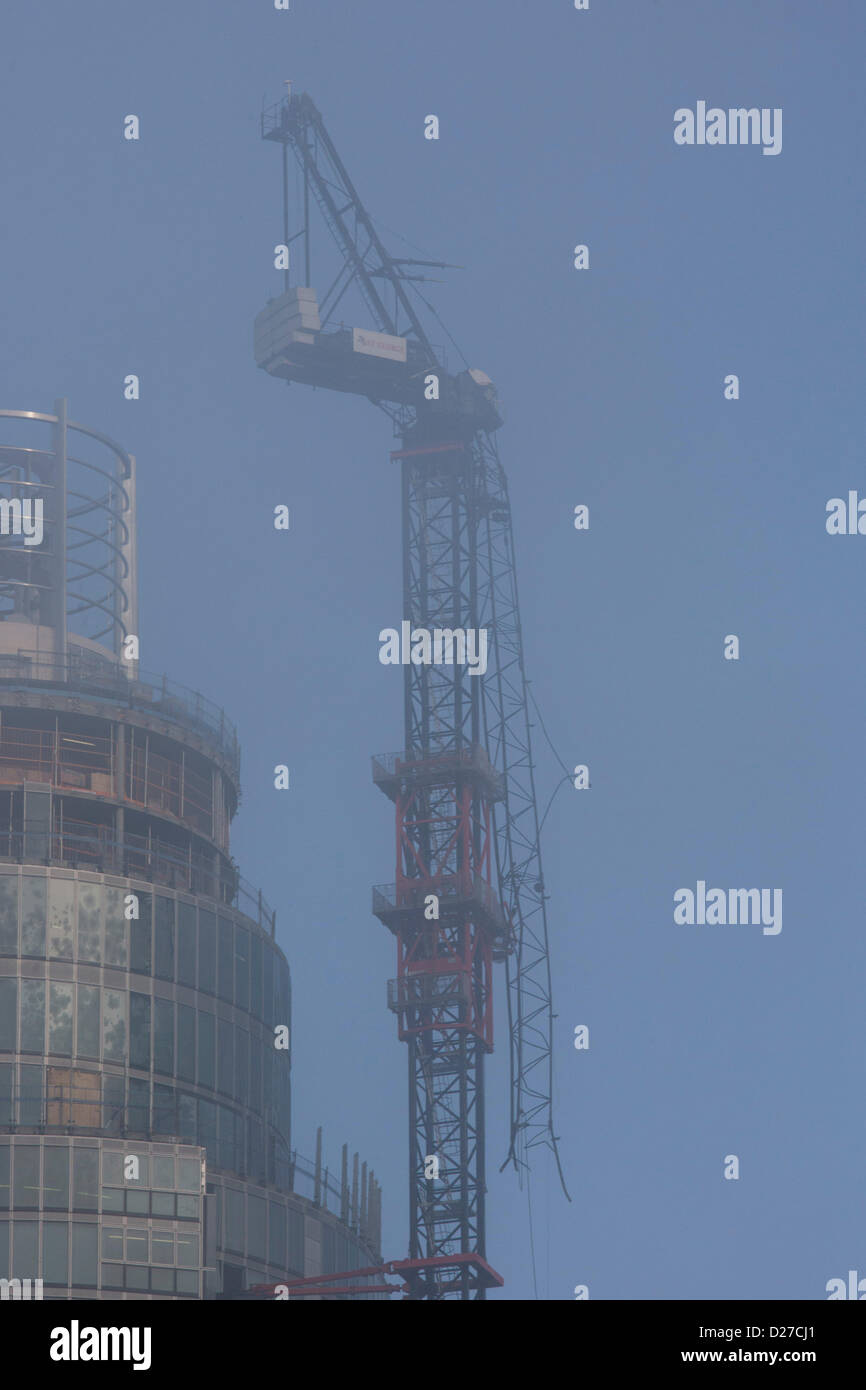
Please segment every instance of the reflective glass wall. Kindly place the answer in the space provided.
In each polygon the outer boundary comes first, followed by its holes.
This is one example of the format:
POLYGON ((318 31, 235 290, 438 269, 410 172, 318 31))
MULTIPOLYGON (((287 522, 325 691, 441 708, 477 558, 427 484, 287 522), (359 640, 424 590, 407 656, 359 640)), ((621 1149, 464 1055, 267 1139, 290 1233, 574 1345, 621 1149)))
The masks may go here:
POLYGON ((288 1188, 290 1053, 274 1042, 290 1040, 290 977, 285 959, 272 940, 252 921, 211 901, 153 889, 152 885, 77 871, 0 865, 0 1131, 37 1127, 53 1130, 167 1136, 202 1144, 211 1167, 288 1188))

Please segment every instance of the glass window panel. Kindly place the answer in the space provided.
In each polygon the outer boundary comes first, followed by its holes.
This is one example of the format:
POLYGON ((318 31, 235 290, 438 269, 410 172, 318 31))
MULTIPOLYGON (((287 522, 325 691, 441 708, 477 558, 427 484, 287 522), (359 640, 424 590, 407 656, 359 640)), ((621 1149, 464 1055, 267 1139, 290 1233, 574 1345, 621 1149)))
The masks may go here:
POLYGON ((148 1263, 148 1233, 147 1229, 129 1227, 126 1232, 126 1262, 148 1263))
POLYGON ((68 1278, 68 1225, 64 1222, 55 1221, 43 1223, 43 1280, 46 1285, 66 1285, 68 1278))
POLYGON ((249 1003, 249 931, 239 924, 235 924, 234 932, 235 936, 235 1001, 238 1007, 246 1009, 249 1003))
POLYGON ((198 1107, 199 1113, 198 1129, 199 1133, 198 1141, 200 1145, 206 1149, 206 1158, 209 1163, 217 1163, 216 1124, 216 1107, 214 1103, 199 1099, 198 1107))
POLYGON ((214 1069, 215 1063, 215 1020, 213 1015, 205 1012, 198 1012, 198 1079, 199 1085, 213 1088, 215 1083, 214 1069))
POLYGON ((275 1066, 275 1081, 277 1100, 277 1112, 281 1120, 288 1118, 290 1107, 290 1067, 289 1054, 285 1052, 274 1052, 275 1066))
POLYGON ((206 1193, 214 1199, 208 1204, 208 1220, 215 1214, 215 1239, 217 1249, 221 1249, 223 1245, 222 1231, 223 1227, 223 1204, 218 1192, 213 1184, 206 1184, 206 1193))
POLYGON ((235 1120, 236 1127, 235 1134, 235 1161, 233 1165, 237 1171, 246 1172, 245 1155, 245 1139, 246 1127, 243 1115, 235 1113, 235 1120))
POLYGON ((178 1003, 177 1034, 177 1074, 180 1078, 195 1082, 195 1012, 191 1007, 178 1003))
POLYGON ((102 1192, 102 1209, 104 1213, 118 1213, 122 1214, 124 1210, 124 1201, 125 1195, 123 1190, 103 1187, 102 1192))
POLYGON ((67 1210, 69 1203, 69 1149, 65 1147, 46 1146, 44 1150, 43 1195, 43 1205, 47 1210, 67 1210))
POLYGON ((226 1245, 229 1250, 240 1253, 244 1253, 244 1201, 243 1194, 230 1188, 225 1188, 225 1215, 226 1245))
POLYGON ((102 1260, 123 1261, 123 1227, 103 1226, 102 1231, 102 1260))
POLYGON ((104 1071, 102 1075, 103 1085, 103 1126, 111 1132, 120 1132, 126 1123, 124 1087, 124 1077, 104 1071))
POLYGON ((13 1053, 17 1052, 16 1028, 17 1022, 17 1002, 18 996, 17 979, 13 977, 1 977, 0 982, 0 1051, 13 1053))
POLYGON ((270 1046, 263 1049, 262 1099, 263 1105, 263 1111, 270 1119, 273 1100, 274 1065, 274 1057, 275 1049, 270 1046))
POLYGON ((178 1293, 198 1296, 199 1288, 199 1276, 197 1271, 178 1269, 176 1272, 176 1288, 178 1293))
POLYGON ((199 1159, 180 1157, 178 1163, 179 1170, 178 1187, 182 1190, 196 1192, 200 1192, 201 1173, 199 1159))
POLYGON ((102 1154, 102 1179, 104 1185, 119 1186, 123 1180, 123 1157, 121 1153, 104 1150, 102 1154))
POLYGON ((174 1269, 152 1268, 150 1272, 151 1276, 151 1291, 158 1292, 170 1293, 174 1292, 174 1269))
POLYGON ((288 1233, 288 1269, 296 1273, 302 1274, 304 1269, 304 1226, 302 1213, 290 1208, 287 1211, 288 1233))
POLYGON ((197 1158, 178 1158, 178 1187, 186 1193, 197 1193, 202 1185, 202 1167, 197 1158))
POLYGON ((228 1169, 234 1168, 235 1148, 235 1118, 233 1112, 221 1104, 218 1108, 219 1141, 218 1148, 218 1163, 221 1168, 228 1169))
MULTIPOLYGON (((23 798, 23 856, 26 861, 37 862, 46 860, 50 854, 51 804, 51 792, 25 783, 23 798)), ((49 770, 44 764, 41 769, 41 775, 46 775, 49 770)))
POLYGON ((152 925, 151 894, 137 892, 139 917, 130 919, 130 970, 150 974, 152 966, 152 925))
POLYGON ((162 1155, 153 1155, 153 1179, 152 1186, 156 1188, 175 1190, 175 1161, 172 1156, 162 1155))
POLYGON ((0 956, 18 956, 18 877, 9 874, 0 876, 0 956))
POLYGON ((188 1232, 178 1232, 177 1237, 177 1266, 197 1267, 199 1262, 199 1238, 196 1233, 188 1232))
POLYGON ((26 1065, 22 1064, 19 1069, 20 1075, 19 1104, 19 1123, 23 1126, 40 1125, 44 1123, 44 1067, 40 1065, 26 1065))
POLYGON ((175 1215, 175 1195, 170 1192, 152 1192, 151 1197, 151 1216, 156 1217, 173 1219, 175 1215))
POLYGON ((282 1021, 289 1025, 291 1020, 291 978, 289 968, 282 959, 279 963, 279 972, 282 986, 281 997, 281 1003, 282 1021))
POLYGON ((218 934, 218 991, 220 998, 232 1003, 233 995, 233 968, 234 960, 233 923, 229 920, 220 916, 218 934))
POLYGON ((10 1223, 8 1220, 0 1221, 0 1278, 10 1278, 10 1223))
POLYGON ((11 1145, 5 1143, 0 1146, 0 1210, 8 1210, 10 1205, 10 1179, 11 1157, 11 1145))
POLYGON ((250 1008, 256 1017, 261 1018, 262 1010, 262 942, 255 932, 251 936, 250 965, 250 1008))
POLYGON ((174 1004, 170 1001, 154 998, 154 1070, 172 1076, 174 1072, 174 1004))
POLYGON ((21 1051, 41 1054, 45 1052, 44 1029, 45 997, 45 982, 40 980, 21 980, 21 1051))
POLYGON ((38 1222, 15 1220, 12 1224, 13 1252, 12 1265, 12 1278, 23 1279, 34 1279, 38 1277, 38 1222))
POLYGON ((103 989, 103 1060, 121 1062, 125 1061, 126 1035, 126 992, 110 989, 103 989))
POLYGON ((125 1209, 128 1215, 143 1216, 147 1216, 149 1212, 149 1192, 130 1188, 126 1192, 126 1202, 125 1209))
POLYGON ((98 1172, 99 1150, 95 1149, 76 1147, 73 1152, 73 1205, 76 1210, 97 1210, 99 1189, 98 1172))
POLYGON ((149 1271, 147 1267, 125 1266, 125 1286, 127 1289, 140 1290, 147 1290, 149 1286, 149 1271))
POLYGON ((153 1230, 151 1238, 151 1257, 154 1264, 159 1265, 174 1265, 174 1235, 170 1232, 153 1230))
POLYGON ((285 1206, 281 1203, 271 1200, 269 1204, 269 1252, 268 1257, 269 1263, 282 1269, 286 1268, 286 1227, 285 1206))
POLYGON ((161 1134, 174 1135, 176 1131, 176 1112, 175 1091, 173 1087, 162 1085, 155 1083, 153 1089, 153 1128, 156 1133, 161 1134))
POLYGON ((130 1129, 135 1132, 145 1132, 149 1130, 150 1092, 150 1081, 130 1077, 129 1082, 129 1102, 128 1109, 130 1129))
POLYGON ((100 1024, 100 991, 98 987, 79 984, 77 988, 77 1056, 99 1060, 100 1024))
POLYGON ((124 1270, 122 1265, 112 1264, 104 1264, 101 1269, 102 1288, 123 1289, 123 1282, 124 1270))
POLYGON ((14 1148, 13 1175, 13 1202, 16 1210, 39 1208, 40 1180, 40 1148, 36 1145, 26 1145, 16 1144, 14 1148))
POLYGON ((109 886, 105 890, 105 965, 125 969, 127 965, 127 941, 128 923, 125 917, 124 900, 126 896, 123 889, 109 886))
POLYGON ((249 1035, 244 1029, 236 1028, 235 1033, 236 1060, 235 1077, 235 1096, 238 1100, 246 1102, 248 1097, 249 1087, 249 1035))
POLYGON ((250 1193, 248 1197, 248 1258, 266 1259, 266 1238, 267 1204, 265 1199, 250 1193))
POLYGON ((229 1095, 233 1093, 234 1085, 234 1041, 232 1024, 221 1019, 218 1023, 218 1089, 229 1095))
POLYGON ((174 980, 174 899, 161 895, 155 895, 155 973, 157 977, 168 980, 174 980))
POLYGON ((262 1110, 262 1091, 264 1064, 262 1039, 260 1035, 252 1034, 251 1039, 251 1068, 248 1104, 256 1113, 260 1114, 262 1110))
POLYGON ((49 944, 49 956, 53 958, 73 959, 73 949, 74 881, 51 878, 49 882, 48 940, 49 944))
POLYGON ((49 1025, 50 1031, 49 1052, 69 1056, 72 1052, 72 984, 52 981, 50 985, 49 998, 49 1025))
POLYGON ((199 989, 213 995, 215 986, 216 946, 216 921, 214 913, 199 909, 199 944, 198 959, 199 989))
POLYGON ((99 885, 79 882, 78 889, 78 960, 88 962, 101 963, 102 907, 102 891, 99 885))
POLYGON ((22 920, 21 943, 22 955, 33 957, 45 957, 45 930, 47 897, 46 878, 25 874, 22 879, 22 920))
POLYGON ((178 1219, 188 1219, 197 1220, 199 1217, 199 1198, 191 1195, 178 1194, 176 1199, 177 1207, 177 1215, 178 1219))
POLYGON ((195 989, 196 983, 196 911, 193 905, 178 900, 177 907, 177 978, 179 983, 195 989))
POLYGON ((262 1019, 268 1032, 272 1034, 272 1026, 274 1019, 274 978, 276 970, 276 962, 273 951, 266 947, 264 965, 262 1019))
POLYGON ((149 996, 130 992, 130 1065, 148 1071, 151 1063, 151 1001, 149 996))
POLYGON ((72 1246, 71 1281, 73 1285, 85 1287, 96 1287, 97 1281, 98 1228, 95 1223, 85 1223, 73 1222, 72 1227, 72 1246))
POLYGON ((271 1032, 274 1024, 285 1023, 281 1006, 280 974, 278 957, 271 951, 270 956, 271 964, 270 973, 266 972, 265 986, 266 994, 266 1021, 271 1032))
POLYGON ((195 1097, 178 1091, 177 1099, 178 1115, 177 1137, 183 1141, 196 1142, 196 1104, 195 1097))

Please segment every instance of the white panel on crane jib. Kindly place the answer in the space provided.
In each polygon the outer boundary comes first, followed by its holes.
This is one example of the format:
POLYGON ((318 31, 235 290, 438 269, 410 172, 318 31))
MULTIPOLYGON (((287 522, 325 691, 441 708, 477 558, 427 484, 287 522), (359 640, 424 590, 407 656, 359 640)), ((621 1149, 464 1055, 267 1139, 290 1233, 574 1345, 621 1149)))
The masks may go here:
POLYGON ((353 351, 401 362, 407 362, 407 344, 405 338, 353 328, 353 351))

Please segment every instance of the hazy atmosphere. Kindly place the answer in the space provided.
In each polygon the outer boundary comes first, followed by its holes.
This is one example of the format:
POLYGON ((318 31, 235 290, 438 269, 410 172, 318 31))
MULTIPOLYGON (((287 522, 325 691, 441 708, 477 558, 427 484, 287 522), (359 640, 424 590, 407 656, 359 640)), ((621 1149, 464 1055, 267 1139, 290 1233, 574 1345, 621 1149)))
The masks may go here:
MULTIPOLYGON (((49 412, 65 396, 71 419, 114 438, 137 459, 141 662, 223 705, 240 732, 243 798, 230 845, 242 873, 273 905, 292 980, 292 1145, 311 1159, 319 1124, 332 1173, 345 1141, 372 1166, 382 1187, 384 1259, 405 1259, 408 1247, 407 1052, 385 994, 397 972, 395 939, 371 913, 371 887, 394 880, 394 809, 372 783, 370 757, 403 747, 403 672, 379 661, 379 633, 402 622, 400 473, 390 421, 363 396, 282 383, 255 365, 252 321, 284 284, 273 250, 283 239, 281 148, 261 138, 260 113, 291 91, 311 95, 385 246, 396 257, 441 261, 412 302, 455 373, 465 360, 495 382, 504 421, 496 436, 511 495, 526 672, 537 707, 532 733, 538 803, 542 832, 554 1006, 554 1113, 569 1204, 547 1151, 536 1149, 529 1184, 508 1168, 509 1076, 503 969, 497 966, 493 1052, 487 1064, 487 1260, 506 1282, 490 1299, 663 1299, 825 1299, 828 1280, 866 1269, 864 1210, 863 852, 864 536, 856 534, 858 496, 866 497, 862 439, 863 50, 866 10, 843 0, 595 0, 582 12, 569 0, 295 0, 282 12, 268 0, 90 0, 75 4, 8 5, 0 24, 3 316, 0 409, 49 412), (702 113, 747 107, 778 116, 750 143, 702 141, 702 113), (762 918, 738 925, 710 915, 711 890, 763 889, 762 918), (831 499, 844 501, 843 534, 829 530, 831 499), (290 529, 274 529, 277 505, 290 508, 290 529), (289 767, 289 790, 274 788, 275 766, 289 767), (572 786, 575 766, 587 766, 591 787, 572 786), (137 141, 123 138, 130 113, 141 122, 137 141), (139 377, 140 399, 124 398, 128 375, 139 377)), ((320 217, 312 223, 309 282, 323 299, 337 262, 320 217)), ((289 223, 301 225, 302 185, 289 166, 289 223)), ((302 242, 292 246, 291 285, 305 286, 302 242)), ((346 322, 374 329, 355 301, 346 322)))

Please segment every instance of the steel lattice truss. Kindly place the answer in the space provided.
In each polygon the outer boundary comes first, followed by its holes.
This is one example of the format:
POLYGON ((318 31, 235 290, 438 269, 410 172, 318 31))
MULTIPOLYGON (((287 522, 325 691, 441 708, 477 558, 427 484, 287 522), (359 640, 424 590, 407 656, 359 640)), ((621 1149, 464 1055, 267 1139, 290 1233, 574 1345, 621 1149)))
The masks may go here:
POLYGON ((529 1151, 539 1143, 551 1147, 562 1179, 552 1115, 552 1004, 547 917, 518 595, 511 513, 506 479, 493 439, 479 433, 474 442, 480 528, 478 547, 479 620, 490 630, 491 657, 483 685, 484 740, 490 760, 504 778, 504 804, 496 813, 497 876, 503 910, 512 926, 517 949, 506 958, 511 1026, 511 1137, 508 1157, 516 1164, 524 1162, 529 1151))
POLYGON ((480 1298, 498 1278, 485 1261, 484 1056, 492 1047, 492 965, 506 960, 512 1076, 510 1159, 520 1172, 534 1147, 548 1145, 559 1164, 552 1119, 551 992, 546 911, 508 488, 491 433, 501 422, 482 373, 450 375, 427 337, 406 290, 407 267, 443 263, 399 260, 386 253, 311 99, 292 96, 263 116, 262 135, 283 145, 285 242, 304 237, 306 285, 310 284, 310 193, 339 249, 337 274, 320 303, 323 331, 261 363, 275 376, 365 395, 389 414, 402 447, 392 457, 402 463, 403 621, 410 630, 487 633, 486 672, 473 674, 468 661, 409 660, 404 668, 404 751, 374 760, 374 778, 395 804, 397 861, 395 884, 374 890, 374 910, 398 940, 398 978, 389 983, 389 1001, 409 1050, 410 1248, 407 1277, 412 1298, 480 1298), (350 286, 357 287, 378 331, 406 339, 405 374, 390 370, 379 392, 361 385, 333 314, 350 286), (291 145, 303 175, 304 226, 289 237, 286 151, 291 145), (431 370, 442 393, 427 400, 420 383, 431 370))
POLYGON ((335 279, 320 300, 322 324, 335 321, 336 308, 353 283, 359 289, 378 327, 392 335, 412 337, 421 345, 431 366, 436 366, 436 355, 413 305, 393 267, 406 263, 389 256, 359 197, 313 101, 304 93, 271 108, 262 118, 262 136, 287 146, 290 142, 304 177, 304 226, 295 236, 286 236, 287 245, 303 236, 307 272, 304 284, 309 284, 310 242, 309 205, 310 190, 342 257, 335 279), (393 308, 386 303, 385 286, 393 293, 393 308))

